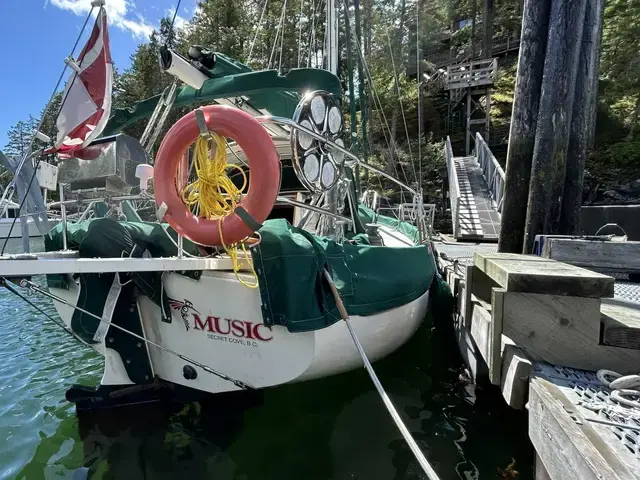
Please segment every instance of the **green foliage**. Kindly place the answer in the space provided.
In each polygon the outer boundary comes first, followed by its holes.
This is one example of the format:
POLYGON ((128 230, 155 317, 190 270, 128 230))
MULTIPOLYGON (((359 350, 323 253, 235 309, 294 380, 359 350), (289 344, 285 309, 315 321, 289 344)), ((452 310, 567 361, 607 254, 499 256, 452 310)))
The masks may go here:
MULTIPOLYGON (((363 113, 368 119, 368 141, 360 140, 360 149, 374 165, 393 173, 409 184, 422 182, 428 199, 439 197, 441 184, 443 121, 446 111, 437 95, 442 86, 427 83, 424 89, 422 158, 418 159, 418 83, 416 79, 416 21, 420 20, 420 49, 423 54, 452 51, 461 56, 470 55, 472 44, 477 55, 482 44, 484 0, 419 0, 376 0, 360 0, 361 29, 360 50, 365 57, 371 78, 367 78, 365 92, 368 105, 362 112, 357 98, 357 123, 360 130, 363 113), (470 22, 458 29, 461 19, 470 22), (418 178, 421 165, 423 176, 418 178)), ((180 30, 171 27, 170 17, 162 19, 158 29, 131 54, 131 66, 116 73, 113 108, 125 107, 162 92, 175 80, 160 70, 157 57, 161 45, 166 44, 184 55, 191 44, 203 45, 249 64, 254 69, 275 68, 284 73, 295 67, 323 67, 325 60, 325 2, 316 0, 284 0, 276 2, 265 0, 208 0, 200 2, 192 19, 180 30)), ((640 162, 634 152, 640 119, 640 0, 608 0, 606 5, 601 64, 601 107, 598 119, 597 147, 590 161, 591 171, 629 171, 640 162), (598 162, 614 167, 597 169, 598 162)), ((492 98, 492 128, 508 130, 515 85, 516 61, 501 58, 500 73, 492 98)), ((353 0, 348 0, 347 12, 342 1, 336 0, 339 11, 339 75, 347 92, 347 54, 352 54, 357 93, 358 89, 357 55, 353 0), (347 16, 351 23, 351 46, 344 41, 347 16)), ((522 0, 493 0, 493 38, 512 36, 520 30, 522 0)), ((9 135, 8 153, 23 152, 25 132, 33 130, 34 118, 15 124, 9 135)), ((55 138, 55 119, 60 103, 60 95, 46 116, 41 130, 55 138)), ((370 176, 365 181, 371 187, 393 195, 397 187, 382 178, 370 176)), ((165 125, 165 132, 186 110, 174 109, 165 125)), ((145 121, 128 128, 127 133, 138 138, 144 129, 145 121)), ((424 62, 420 69, 433 76, 435 71, 424 62)))

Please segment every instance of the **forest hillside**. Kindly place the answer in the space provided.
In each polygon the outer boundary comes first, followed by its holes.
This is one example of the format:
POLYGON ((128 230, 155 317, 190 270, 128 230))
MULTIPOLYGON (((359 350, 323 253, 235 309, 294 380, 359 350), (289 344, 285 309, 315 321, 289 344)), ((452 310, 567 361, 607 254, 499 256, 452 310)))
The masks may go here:
MULTIPOLYGON (((340 75, 346 100, 349 92, 349 72, 353 75, 359 134, 357 138, 359 151, 371 162, 411 184, 422 182, 428 202, 441 202, 441 173, 444 167, 443 142, 449 133, 454 143, 464 136, 464 128, 449 115, 439 79, 443 70, 437 66, 446 57, 452 62, 487 57, 498 43, 519 38, 523 0, 367 0, 357 1, 345 0, 340 6, 340 75), (423 138, 418 140, 418 88, 423 92, 423 138), (367 122, 367 137, 361 137, 361 112, 367 122), (354 27, 357 12, 361 33, 354 27), (365 62, 358 64, 358 49, 365 62), (360 83, 365 94, 360 98, 360 83)), ((203 45, 232 57, 256 69, 274 68, 283 73, 298 67, 324 67, 325 0, 285 0, 278 2, 263 0, 208 0, 200 3, 192 19, 180 29, 173 29, 170 18, 165 18, 146 42, 140 44, 131 56, 131 65, 116 69, 114 108, 122 108, 159 93, 174 80, 159 69, 157 57, 160 46, 165 44, 184 53, 191 44, 203 45)), ((585 202, 636 203, 640 194, 640 41, 640 0, 607 0, 605 9, 600 68, 599 104, 595 146, 590 155, 585 182, 585 202)), ((500 75, 492 95, 491 110, 492 147, 500 161, 504 162, 514 88, 518 48, 499 56, 500 75)), ((39 119, 37 112, 25 112, 24 120, 17 122, 8 133, 9 143, 2 149, 9 154, 22 154, 39 119)), ((378 177, 366 177, 368 185, 393 197, 393 187, 378 177)), ((54 135, 55 104, 46 118, 43 131, 54 135)), ((130 128, 127 133, 139 137, 145 125, 141 123, 130 128)), ((167 125, 185 112, 176 109, 167 125)), ((346 116, 349 123, 349 102, 344 102, 346 116)), ((0 178, 4 184, 8 177, 6 171, 0 178)))

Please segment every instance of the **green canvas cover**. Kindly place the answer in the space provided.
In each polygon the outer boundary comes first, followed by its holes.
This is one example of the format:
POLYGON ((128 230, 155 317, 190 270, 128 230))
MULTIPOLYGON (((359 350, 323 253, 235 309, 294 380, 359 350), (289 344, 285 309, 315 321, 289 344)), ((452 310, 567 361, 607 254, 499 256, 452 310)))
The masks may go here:
MULTIPOLYGON (((222 54, 216 52, 216 65, 211 72, 214 78, 208 79, 198 91, 186 85, 179 89, 173 107, 201 104, 220 98, 249 97, 248 103, 258 109, 266 109, 273 115, 291 118, 299 101, 299 93, 316 90, 325 90, 341 98, 342 91, 339 80, 335 75, 326 70, 309 68, 293 69, 285 75, 279 75, 276 70, 252 71, 249 67, 222 54)), ((112 135, 141 119, 150 117, 161 96, 157 95, 140 102, 131 107, 116 110, 108 122, 103 133, 104 136, 112 135)))
POLYGON ((326 281, 323 277, 323 269, 328 267, 349 314, 362 316, 371 315, 409 303, 428 291, 436 270, 435 262, 427 246, 399 248, 371 246, 353 239, 341 244, 294 227, 284 220, 269 220, 260 231, 262 239, 260 246, 253 251, 254 263, 259 279, 264 323, 268 325, 282 325, 292 332, 311 331, 327 327, 340 320, 336 304, 326 281))
POLYGON ((390 227, 402 233, 415 242, 418 243, 420 240, 419 229, 415 226, 391 217, 377 214, 370 208, 362 204, 358 205, 358 214, 361 220, 364 224, 375 223, 390 227))
MULTIPOLYGON (((252 252, 259 281, 264 323, 268 325, 282 325, 292 332, 311 331, 327 327, 340 320, 336 305, 323 273, 323 268, 328 268, 349 313, 362 316, 371 315, 409 303, 429 291, 436 269, 435 262, 427 246, 396 248, 369 245, 366 235, 357 235, 341 244, 292 226, 284 219, 267 220, 260 230, 262 241, 252 252)), ((165 225, 141 222, 116 222, 110 219, 96 219, 67 226, 68 248, 78 249, 82 257, 119 257, 122 251, 128 252, 133 243, 143 245, 154 257, 176 255, 176 248, 163 231, 167 229, 175 239, 175 232, 165 225)), ((47 251, 62 249, 62 228, 58 224, 45 243, 47 251)), ((156 302, 160 297, 160 284, 145 277, 141 289, 156 302)), ((197 255, 197 248, 185 239, 185 250, 197 255)), ((64 277, 48 276, 49 286, 61 286, 51 282, 60 282, 64 277)), ((409 224, 400 227, 410 230, 409 224)))

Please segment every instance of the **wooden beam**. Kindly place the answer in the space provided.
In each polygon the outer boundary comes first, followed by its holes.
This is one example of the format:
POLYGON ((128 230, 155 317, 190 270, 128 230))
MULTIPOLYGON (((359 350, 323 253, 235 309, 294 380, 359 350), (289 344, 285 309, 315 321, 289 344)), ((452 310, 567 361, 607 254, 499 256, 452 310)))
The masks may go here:
POLYGON ((534 460, 535 470, 535 480, 552 480, 547 471, 540 457, 536 451, 534 460))
POLYGON ((529 436, 539 457, 543 462, 548 478, 567 480, 631 480, 637 478, 602 439, 588 422, 576 423, 569 412, 573 410, 573 405, 555 385, 542 377, 533 377, 530 382, 529 401, 529 436))
POLYGON ((533 155, 523 251, 530 252, 536 235, 559 233, 559 224, 566 169, 566 162, 577 72, 578 58, 584 23, 586 1, 569 2, 562 0, 552 0, 549 22, 549 29, 533 155))
POLYGON ((462 310, 464 316, 463 325, 465 329, 470 329, 471 325, 471 321, 473 310, 473 306, 471 300, 473 280, 474 270, 474 266, 472 265, 466 267, 465 284, 465 291, 464 310, 462 310))
POLYGON ((498 248, 500 252, 522 253, 532 160, 539 105, 540 93, 547 40, 549 15, 551 0, 525 0, 524 7, 519 56, 507 154, 505 190, 501 220, 501 227, 498 248))
POLYGON ((600 344, 601 328, 600 299, 506 292, 504 296, 503 333, 533 358, 543 360, 553 364, 594 371, 601 369, 610 369, 624 374, 637 372, 640 361, 640 350, 600 344))
POLYGON ((472 310, 472 317, 470 329, 471 336, 477 346, 479 352, 487 365, 489 366, 491 346, 491 317, 490 306, 475 298, 472 301, 473 305, 472 310))
POLYGON ((640 350, 640 304, 629 301, 617 299, 604 300, 601 307, 602 319, 602 344, 612 346, 640 350))
POLYGON ((508 405, 515 409, 524 409, 528 395, 529 379, 532 367, 532 362, 523 350, 516 346, 511 340, 506 337, 502 336, 503 347, 500 386, 503 397, 508 405))
POLYGON ((491 318, 488 359, 489 373, 489 378, 492 384, 496 385, 500 385, 501 381, 502 365, 502 343, 503 317, 504 297, 506 290, 498 288, 494 288, 492 292, 491 307, 491 318))
POLYGON ((612 272, 633 273, 640 273, 640 242, 631 242, 603 241, 562 238, 547 238, 542 251, 542 257, 553 259, 574 265, 591 269, 604 270, 612 272))
POLYGON ((486 364, 480 353, 470 333, 469 329, 465 328, 460 328, 456 330, 456 338, 463 361, 468 366, 473 380, 477 382, 479 379, 486 378, 487 374, 487 369, 486 364))
POLYGON ((496 253, 491 254, 475 253, 474 258, 474 265, 500 286, 510 292, 522 292, 595 298, 606 297, 614 297, 614 278, 574 266, 537 256, 496 253))

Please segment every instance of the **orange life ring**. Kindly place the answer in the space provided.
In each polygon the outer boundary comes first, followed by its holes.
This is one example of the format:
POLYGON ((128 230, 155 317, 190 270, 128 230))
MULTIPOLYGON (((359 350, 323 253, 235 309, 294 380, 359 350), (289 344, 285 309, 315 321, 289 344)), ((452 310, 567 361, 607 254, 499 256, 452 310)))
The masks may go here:
POLYGON ((205 121, 209 129, 225 137, 235 140, 245 153, 251 169, 248 191, 239 206, 256 221, 247 221, 247 215, 243 214, 244 220, 235 212, 223 218, 221 227, 223 239, 220 238, 219 220, 210 220, 197 217, 186 207, 176 187, 176 179, 180 162, 185 151, 197 138, 200 133, 195 113, 190 112, 177 121, 167 133, 161 144, 156 157, 154 172, 154 189, 157 206, 166 205, 165 219, 178 233, 195 242, 206 245, 222 245, 222 239, 225 245, 233 244, 247 237, 256 230, 256 226, 266 220, 274 205, 280 188, 281 172, 280 160, 274 144, 270 136, 263 126, 249 114, 232 107, 216 105, 202 107, 205 121))

